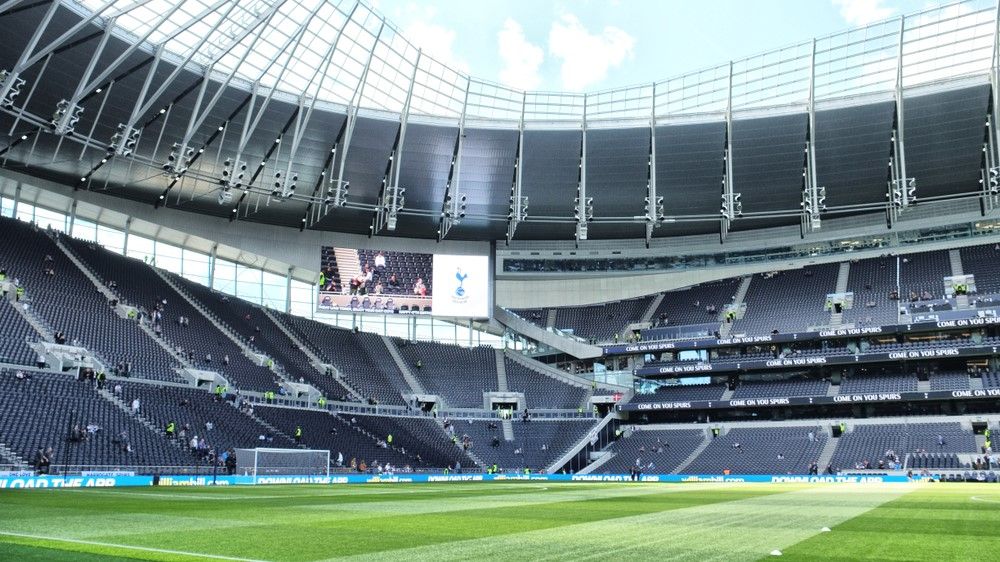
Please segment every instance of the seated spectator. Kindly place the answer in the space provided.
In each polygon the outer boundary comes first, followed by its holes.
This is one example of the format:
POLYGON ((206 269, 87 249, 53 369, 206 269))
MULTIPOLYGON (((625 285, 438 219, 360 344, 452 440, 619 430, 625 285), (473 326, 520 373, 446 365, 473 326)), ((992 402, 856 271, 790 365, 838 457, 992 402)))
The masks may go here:
POLYGON ((427 296, 427 289, 424 283, 422 278, 418 277, 414 285, 413 290, 413 294, 420 296, 427 296))

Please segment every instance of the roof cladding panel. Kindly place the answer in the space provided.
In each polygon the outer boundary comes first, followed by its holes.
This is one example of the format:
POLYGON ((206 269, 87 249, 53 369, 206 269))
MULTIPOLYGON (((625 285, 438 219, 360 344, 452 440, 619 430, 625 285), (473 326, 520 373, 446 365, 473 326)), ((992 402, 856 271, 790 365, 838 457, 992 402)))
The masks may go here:
MULTIPOLYGON (((376 204, 378 200, 393 147, 399 127, 399 122, 359 117, 355 123, 355 128, 349 144, 343 165, 343 180, 350 183, 348 203, 376 204)), ((331 230, 362 234, 369 234, 374 215, 373 211, 348 208, 330 208, 328 213, 319 220, 313 228, 324 230, 331 230)), ((339 168, 333 173, 340 174, 339 168)))
POLYGON ((343 180, 350 183, 350 202, 375 204, 379 196, 389 160, 399 128, 399 122, 360 117, 355 121, 355 126, 346 154, 343 173, 343 180))
MULTIPOLYGON (((626 129, 594 129, 586 131, 586 196, 593 198, 594 218, 607 217, 631 218, 645 214, 645 201, 649 172, 650 128, 630 128, 626 129)), ((604 224, 592 223, 589 228, 594 238, 615 238, 644 236, 644 224, 604 224)))
POLYGON ((989 86, 985 85, 904 99, 903 108, 904 135, 907 175, 916 179, 916 195, 918 200, 926 197, 978 191, 986 114, 989 100, 989 86))
POLYGON ((815 116, 816 130, 813 136, 816 149, 816 175, 818 185, 826 188, 827 206, 831 208, 845 205, 885 203, 894 111, 893 101, 874 104, 817 111, 815 116))
POLYGON ((466 128, 462 142, 458 187, 458 192, 467 196, 467 215, 496 215, 496 221, 468 216, 454 228, 456 238, 471 230, 477 230, 493 238, 503 238, 506 231, 506 218, 513 181, 519 134, 517 130, 495 129, 478 129, 466 128))
POLYGON ((399 180, 400 185, 406 188, 406 208, 434 212, 434 216, 418 216, 401 214, 398 219, 398 228, 408 233, 417 230, 417 236, 432 236, 436 233, 440 212, 444 198, 459 128, 416 124, 408 124, 402 143, 399 180))
POLYGON ((644 198, 647 190, 650 141, 650 130, 646 128, 626 129, 596 129, 587 131, 586 165, 587 197, 593 197, 594 217, 631 217, 644 214, 645 210, 644 198))
POLYGON ((551 224, 531 223, 531 217, 558 217, 572 219, 575 209, 573 201, 576 196, 579 179, 582 136, 582 132, 578 130, 540 131, 528 131, 524 133, 522 172, 522 195, 528 197, 528 222, 519 225, 515 235, 516 239, 555 237, 572 237, 575 229, 574 223, 551 224))
POLYGON ((734 120, 732 124, 733 176, 734 191, 742 194, 743 213, 784 210, 799 210, 801 199, 807 120, 806 113, 753 119, 734 120))
POLYGON ((724 163, 725 137, 725 122, 656 127, 656 175, 658 196, 664 197, 664 209, 667 216, 711 215, 717 217, 720 209, 724 163))

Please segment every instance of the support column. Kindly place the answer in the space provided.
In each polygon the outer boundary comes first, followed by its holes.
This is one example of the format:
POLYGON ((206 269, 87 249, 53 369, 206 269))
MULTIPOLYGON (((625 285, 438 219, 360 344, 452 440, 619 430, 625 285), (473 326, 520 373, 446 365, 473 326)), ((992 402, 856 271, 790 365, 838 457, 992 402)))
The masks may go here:
POLYGON ((587 240, 588 234, 588 224, 593 215, 592 198, 587 196, 586 179, 587 164, 586 160, 587 148, 587 97, 585 93, 584 102, 583 117, 581 127, 582 132, 580 161, 577 196, 574 202, 575 206, 576 232, 575 239, 577 246, 581 240, 587 240))
POLYGON ((75 198, 72 202, 68 214, 68 221, 66 234, 72 237, 75 221, 76 214, 77 212, 78 202, 75 198))
POLYGON ((215 289, 215 275, 217 255, 218 243, 214 243, 212 247, 209 254, 209 274, 208 279, 209 283, 208 285, 210 289, 215 289))
MULTIPOLYGON (((123 230, 123 244, 122 255, 127 256, 128 247, 128 243, 130 236, 130 228, 133 220, 132 216, 126 219, 123 230)), ((155 242, 154 244, 154 256, 155 254, 155 242)))
POLYGON ((1000 1, 994 14, 993 49, 992 53, 990 78, 991 86, 991 107, 986 118, 986 131, 983 149, 983 167, 980 180, 981 187, 981 212, 983 216, 987 216, 1000 206, 1000 129, 998 117, 1000 111, 998 107, 1000 92, 1000 42, 1000 1))
POLYGON ((802 223, 802 238, 808 232, 819 230, 821 226, 820 214, 825 208, 825 188, 818 185, 817 178, 815 141, 816 143, 815 106, 815 70, 816 42, 814 38, 812 45, 810 63, 810 72, 807 107, 808 117, 803 176, 802 223))
POLYGON ((645 235, 646 247, 649 248, 654 229, 659 227, 664 217, 663 197, 657 195, 656 158, 656 85, 654 82, 652 88, 650 118, 649 122, 650 134, 647 185, 645 224, 645 235))
POLYGON ((289 314, 291 311, 292 285, 292 272, 294 268, 290 266, 287 270, 286 275, 286 292, 284 312, 289 314))
POLYGON ((526 92, 522 97, 522 106, 519 124, 519 133, 514 175, 508 217, 507 245, 511 242, 518 226, 526 217, 528 198, 522 195, 522 174, 524 151, 524 130, 526 103, 526 92))
POLYGON ((895 102, 895 124, 892 135, 891 177, 889 188, 889 206, 887 216, 887 221, 890 228, 897 222, 899 215, 916 199, 915 192, 915 179, 907 175, 905 154, 904 131, 903 64, 903 53, 905 29, 905 16, 900 16, 900 22, 896 69, 895 102))
POLYGON ((12 213, 12 218, 16 219, 17 217, 19 204, 20 198, 21 200, 22 187, 21 183, 18 183, 15 188, 13 200, 12 213))
POLYGON ((450 212, 449 205, 460 197, 459 191, 463 140, 465 136, 465 124, 471 83, 471 79, 467 83, 459 125, 459 130, 455 145, 448 183, 446 185, 445 196, 442 206, 441 217, 439 222, 438 237, 439 241, 443 240, 455 223, 454 218, 450 212))
POLYGON ((726 135, 724 153, 724 175, 722 185, 721 225, 720 240, 724 242, 728 234, 732 221, 742 215, 742 203, 740 202, 741 194, 734 191, 733 169, 732 162, 733 158, 732 147, 732 97, 733 63, 729 62, 729 70, 726 115, 726 135))

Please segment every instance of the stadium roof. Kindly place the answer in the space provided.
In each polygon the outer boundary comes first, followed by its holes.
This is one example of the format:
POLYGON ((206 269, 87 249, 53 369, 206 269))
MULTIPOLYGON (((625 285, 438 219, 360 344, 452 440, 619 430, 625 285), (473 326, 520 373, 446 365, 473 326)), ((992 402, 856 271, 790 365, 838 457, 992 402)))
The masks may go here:
POLYGON ((0 55, 2 112, 0 125, 12 138, 0 151, 5 166, 82 188, 223 217, 315 229, 414 237, 572 239, 584 231, 592 238, 635 238, 706 233, 800 223, 813 226, 804 212, 811 205, 819 216, 888 212, 887 182, 915 179, 917 200, 977 196, 997 53, 997 5, 978 0, 949 5, 722 64, 706 70, 633 87, 591 93, 523 92, 462 74, 424 54, 367 4, 354 1, 236 0, 0 2, 0 21, 6 36, 0 55), (729 193, 730 218, 720 220, 720 197, 729 193), (907 172, 894 177, 890 161, 907 172))

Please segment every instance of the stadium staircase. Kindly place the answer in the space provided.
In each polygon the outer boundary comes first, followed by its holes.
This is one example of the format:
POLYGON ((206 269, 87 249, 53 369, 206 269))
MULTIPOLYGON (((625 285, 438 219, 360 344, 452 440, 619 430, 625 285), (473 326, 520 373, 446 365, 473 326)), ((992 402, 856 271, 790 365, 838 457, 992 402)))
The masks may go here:
POLYGON ((720 398, 720 401, 724 401, 731 400, 733 395, 735 391, 727 386, 727 387, 720 398))
POLYGON ((646 311, 640 319, 640 323, 649 323, 653 320, 653 316, 665 297, 665 293, 661 292, 654 297, 646 311))
MULTIPOLYGON (((265 420, 254 413, 244 413, 250 418, 269 430, 273 436, 279 436, 294 443, 294 438, 265 420)), ((299 443, 294 446, 300 449, 308 449, 309 447, 303 443, 299 443)))
MULTIPOLYGON (((424 395, 428 394, 419 381, 413 374, 406 362, 400 354, 396 346, 388 336, 382 336, 381 339, 388 353, 392 358, 395 364, 400 371, 403 377, 414 394, 420 394, 424 395)), ((439 400, 443 398, 439 396, 439 400)))
POLYGON ((488 465, 483 461, 481 457, 474 453, 471 448, 469 449, 463 449, 464 454, 469 458, 473 460, 476 466, 483 468, 488 465))
POLYGON ((617 456, 616 452, 609 450, 606 447, 604 450, 592 452, 591 455, 592 462, 578 471, 577 474, 590 474, 597 470, 602 466, 617 456))
MULTIPOLYGON (((83 260, 78 257, 70 246, 64 244, 60 238, 56 237, 54 241, 56 245, 67 257, 85 276, 109 302, 113 300, 118 301, 119 305, 114 311, 122 318, 128 318, 127 307, 136 308, 136 303, 127 303, 100 279, 83 260)), ((194 366, 161 336, 156 334, 148 322, 139 321, 135 324, 175 360, 186 368, 191 368, 194 366)), ((105 364, 109 363, 102 358, 105 364)))
POLYGON ((322 375, 326 376, 327 372, 331 372, 334 379, 347 390, 350 396, 355 400, 359 402, 365 401, 361 394, 351 386, 343 375, 338 367, 323 362, 317 354, 290 329, 281 320, 279 316, 275 314, 268 308, 263 307, 258 309, 270 320, 272 324, 285 334, 293 344, 297 346, 299 350, 303 352, 310 361, 310 364, 322 375))
POLYGON ((546 325, 546 329, 551 330, 555 328, 555 326, 557 315, 557 310, 554 308, 550 308, 547 312, 546 325))
POLYGON ((930 381, 928 380, 918 380, 917 385, 917 392, 928 392, 931 390, 930 381))
POLYGON ((54 342, 53 330, 40 318, 30 310, 30 300, 27 302, 18 302, 10 301, 10 304, 40 336, 44 340, 51 343, 54 342))
POLYGON ((498 392, 509 392, 506 369, 506 364, 503 352, 499 349, 495 349, 495 355, 498 385, 498 392))
POLYGON ((842 262, 839 266, 835 288, 835 292, 842 293, 847 291, 850 273, 850 262, 842 262))
POLYGON ((115 300, 121 299, 95 275, 75 254, 68 246, 64 244, 60 238, 54 237, 53 239, 55 244, 66 256, 91 282, 108 301, 115 300))
MULTIPOLYGON (((753 276, 745 276, 742 280, 733 299, 731 305, 736 311, 744 307, 744 301, 752 280, 753 276)), ((727 338, 732 330, 734 322, 726 322, 724 318, 720 317, 721 323, 719 333, 721 338, 727 338)), ((725 311, 720 311, 723 316, 725 311)))
POLYGON ((592 442, 598 437, 601 431, 613 421, 620 419, 620 415, 612 411, 610 411, 576 443, 558 457, 547 467, 545 472, 551 474, 556 473, 582 451, 592 446, 592 442))
MULTIPOLYGON (((949 257, 951 273, 952 276, 957 276, 964 275, 964 268, 961 256, 960 250, 956 249, 949 250, 949 257)), ((956 295, 955 298, 956 309, 969 309, 969 299, 968 295, 956 295)))
MULTIPOLYGON (((152 432, 157 435, 177 449, 182 450, 184 448, 178 439, 167 439, 166 435, 165 428, 157 426, 142 414, 142 405, 140 402, 140 410, 138 415, 132 415, 130 406, 106 388, 97 390, 97 394, 110 403, 122 410, 126 415, 136 420, 152 432)), ((114 379, 108 378, 108 384, 114 384, 114 379)))
POLYGON ((627 341, 627 336, 635 331, 647 329, 653 327, 652 318, 658 307, 665 297, 665 293, 658 293, 651 301, 650 306, 646 309, 638 320, 628 323, 617 333, 618 341, 627 341))
POLYGON ((693 462, 709 445, 712 441, 709 431, 706 430, 701 444, 691 452, 691 454, 672 471, 672 474, 682 474, 693 462))
POLYGON ((827 434, 827 439, 818 457, 817 462, 820 472, 824 471, 831 461, 835 452, 837 446, 840 440, 839 438, 833 438, 832 434, 827 434))
POLYGON ((283 367, 273 359, 253 349, 227 325, 221 321, 192 295, 169 275, 162 270, 155 267, 151 269, 183 299, 213 325, 221 333, 232 341, 242 351, 244 355, 257 365, 263 366, 268 364, 270 358, 271 371, 285 382, 291 382, 283 367))
POLYGON ((951 272, 951 276, 957 276, 964 275, 963 263, 962 262, 960 250, 956 249, 949 250, 949 257, 951 272))
POLYGON ((513 430, 513 423, 510 419, 505 419, 501 421, 502 433, 505 441, 510 442, 514 441, 515 438, 513 430))
MULTIPOLYGON (((842 262, 839 266, 838 275, 835 288, 835 293, 843 293, 847 291, 850 272, 850 262, 842 262)), ((829 326, 832 328, 836 328, 843 325, 843 312, 837 312, 833 309, 831 309, 829 326)))
POLYGON ((981 451, 985 446, 986 436, 980 433, 975 435, 976 446, 977 450, 981 451))
POLYGON ((361 271, 360 259, 357 250, 341 248, 334 248, 335 259, 338 273, 340 277, 339 282, 340 287, 348 287, 351 279, 357 277, 361 271))

